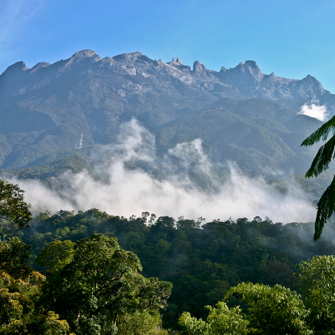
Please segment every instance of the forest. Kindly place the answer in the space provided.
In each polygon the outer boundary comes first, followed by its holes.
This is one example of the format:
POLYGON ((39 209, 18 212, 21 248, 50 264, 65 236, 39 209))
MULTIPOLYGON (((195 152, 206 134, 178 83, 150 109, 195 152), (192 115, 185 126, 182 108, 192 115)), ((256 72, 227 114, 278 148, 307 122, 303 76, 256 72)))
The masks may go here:
POLYGON ((54 214, 43 212, 32 218, 28 206, 24 203, 22 191, 16 186, 2 180, 2 200, 7 187, 12 201, 2 202, 1 212, 0 273, 0 300, 3 307, 0 312, 0 334, 228 334, 333 334, 335 311, 332 292, 335 288, 334 225, 327 224, 319 241, 313 241, 314 223, 274 223, 268 218, 216 220, 208 222, 203 218, 192 220, 183 217, 175 218, 166 216, 158 217, 147 212, 128 218, 110 215, 95 209, 77 212, 61 210, 54 214))

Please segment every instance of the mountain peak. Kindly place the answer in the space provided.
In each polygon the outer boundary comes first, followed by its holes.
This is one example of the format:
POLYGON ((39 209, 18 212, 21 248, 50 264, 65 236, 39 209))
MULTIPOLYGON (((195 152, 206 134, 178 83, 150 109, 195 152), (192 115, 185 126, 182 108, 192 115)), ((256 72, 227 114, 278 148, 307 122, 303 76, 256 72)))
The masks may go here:
POLYGON ((88 58, 90 57, 97 56, 97 53, 96 55, 95 51, 88 49, 83 50, 79 51, 74 54, 73 54, 71 58, 88 58))
POLYGON ((301 84, 305 87, 309 87, 309 90, 315 91, 322 95, 325 93, 325 90, 320 82, 314 77, 310 75, 307 75, 306 77, 301 80, 301 84))
POLYGON ((202 63, 201 65, 199 61, 195 61, 193 65, 193 72, 202 72, 206 70, 206 68, 205 64, 202 63))
POLYGON ((322 87, 321 83, 314 77, 310 75, 307 75, 306 77, 302 79, 303 84, 304 83, 308 83, 312 85, 319 86, 317 87, 322 87))
POLYGON ((315 82, 319 83, 319 81, 314 77, 309 74, 304 78, 302 80, 308 81, 315 82))
POLYGON ((260 72, 260 70, 256 62, 252 60, 247 60, 246 62, 245 60, 245 65, 254 69, 258 69, 260 72))
POLYGON ((112 59, 119 61, 125 60, 128 61, 135 61, 140 57, 144 55, 138 51, 135 52, 129 53, 127 53, 121 54, 113 57, 112 59))
POLYGON ((17 62, 8 67, 3 73, 3 75, 6 74, 11 74, 19 72, 21 72, 25 71, 29 69, 23 61, 18 61, 20 62, 17 62))
MULTIPOLYGON (((4 76, 13 77, 17 82, 16 86, 21 89, 25 85, 21 79, 26 77, 30 80, 28 75, 37 72, 44 76, 49 76, 53 74, 58 77, 63 73, 74 70, 73 76, 80 74, 84 75, 102 69, 106 66, 106 71, 111 68, 122 75, 126 73, 134 76, 138 74, 155 80, 151 85, 148 78, 146 84, 155 86, 156 81, 169 82, 171 74, 192 89, 202 86, 207 93, 217 90, 218 94, 226 95, 229 90, 234 90, 234 93, 246 98, 261 97, 272 100, 291 98, 300 99, 308 101, 316 95, 321 102, 321 98, 326 92, 315 78, 309 75, 302 80, 296 80, 277 77, 272 73, 268 75, 263 74, 256 62, 250 59, 240 63, 236 66, 228 69, 222 67, 219 73, 215 71, 207 70, 205 65, 196 60, 192 68, 183 64, 180 58, 173 58, 171 62, 163 63, 151 59, 139 52, 124 53, 110 58, 106 57, 102 60, 93 50, 87 49, 76 52, 70 58, 57 62, 46 71, 41 68, 49 67, 49 63, 39 63, 29 70, 24 62, 18 62, 12 65, 4 72, 4 76), (169 65, 166 71, 160 71, 165 63, 169 65), (98 66, 94 65, 99 62, 98 66)), ((127 86, 128 93, 133 95, 152 89, 143 86, 141 89, 127 86)), ((40 79, 35 74, 36 80, 42 80, 35 87, 43 87, 45 78, 40 79)), ((125 89, 120 82, 120 91, 125 89)), ((26 89, 35 90, 28 85, 26 89)))
POLYGON ((52 64, 40 63, 28 70, 24 62, 15 63, 6 70, 6 74, 0 77, 0 132, 1 138, 0 167, 5 168, 28 166, 47 161, 59 154, 73 153, 76 141, 83 135, 88 146, 98 144, 115 143, 121 122, 133 117, 157 134, 157 152, 170 149, 176 139, 165 135, 181 131, 181 135, 177 140, 181 143, 203 135, 213 141, 213 152, 225 145, 227 151, 218 153, 222 159, 233 158, 235 148, 236 156, 247 162, 257 162, 257 166, 276 166, 296 155, 295 147, 290 148, 291 139, 300 138, 307 126, 296 127, 296 114, 304 103, 326 105, 329 112, 333 114, 335 110, 335 96, 324 90, 316 79, 309 75, 302 80, 287 79, 263 74, 255 61, 248 60, 230 69, 222 67, 220 72, 209 70, 197 60, 189 67, 176 57, 169 64, 153 60, 139 52, 126 53, 110 58, 101 59, 93 50, 81 50, 70 57, 52 64), (259 151, 259 139, 264 145, 264 152, 259 151), (273 136, 268 132, 267 127, 273 129, 273 136), (241 147, 242 139, 245 139, 245 147, 241 147), (230 135, 234 140, 227 144, 230 135))
POLYGON ((253 80, 260 81, 261 81, 264 76, 262 72, 255 61, 251 60, 248 60, 244 62, 246 63, 240 62, 235 68, 228 70, 237 73, 235 72, 242 74, 247 77, 253 78, 253 80))
POLYGON ((100 60, 100 56, 94 52, 95 51, 89 49, 85 49, 77 52, 70 57, 70 58, 65 60, 65 64, 63 61, 59 64, 62 64, 60 71, 62 72, 67 71, 74 65, 77 65, 82 63, 82 62, 86 63, 87 62, 96 62, 100 60))
POLYGON ((183 64, 180 58, 178 56, 176 60, 175 60, 174 56, 171 61, 166 64, 179 66, 183 65, 183 64))

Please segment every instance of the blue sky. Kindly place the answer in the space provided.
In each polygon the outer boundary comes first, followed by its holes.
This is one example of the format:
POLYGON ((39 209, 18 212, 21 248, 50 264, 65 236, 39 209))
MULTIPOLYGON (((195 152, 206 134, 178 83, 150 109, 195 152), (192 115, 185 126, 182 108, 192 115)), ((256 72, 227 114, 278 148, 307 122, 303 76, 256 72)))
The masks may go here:
POLYGON ((274 72, 277 76, 300 79, 309 74, 316 77, 325 88, 335 94, 335 1, 331 0, 293 0, 289 1, 283 0, 235 0, 169 0, 121 0, 0 0, 0 74, 10 65, 22 60, 30 67, 41 61, 52 62, 68 58, 77 51, 84 49, 93 49, 102 57, 129 52, 139 51, 151 58, 169 61, 174 57, 180 57, 184 64, 191 65, 196 59, 205 64, 207 68, 219 71, 222 65, 229 68, 247 60, 255 60, 263 72, 267 74, 274 72))

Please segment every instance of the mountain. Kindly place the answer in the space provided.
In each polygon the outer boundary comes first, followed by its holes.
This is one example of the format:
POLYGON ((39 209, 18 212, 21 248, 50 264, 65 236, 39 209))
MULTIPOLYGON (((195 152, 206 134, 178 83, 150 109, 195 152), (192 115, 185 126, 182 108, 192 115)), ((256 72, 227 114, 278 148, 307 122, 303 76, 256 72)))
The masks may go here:
POLYGON ((335 96, 324 89, 316 79, 309 75, 301 80, 289 79, 263 74, 255 61, 248 60, 231 69, 222 68, 219 72, 208 69, 197 61, 191 67, 183 64, 179 58, 167 63, 160 60, 152 60, 139 52, 122 54, 111 58, 107 57, 102 59, 93 50, 84 50, 76 53, 68 59, 59 61, 53 64, 39 63, 30 69, 22 61, 11 65, 0 76, 0 169, 25 168, 48 163, 68 155, 76 156, 78 143, 83 133, 83 148, 114 142, 118 133, 120 124, 134 117, 156 135, 158 152, 162 153, 179 143, 201 137, 206 152, 218 161, 234 160, 245 170, 253 174, 267 166, 271 168, 294 168, 301 173, 309 164, 316 149, 300 148, 301 141, 322 124, 319 120, 298 114, 302 105, 312 103, 327 106, 328 111, 333 113, 335 106, 335 96))

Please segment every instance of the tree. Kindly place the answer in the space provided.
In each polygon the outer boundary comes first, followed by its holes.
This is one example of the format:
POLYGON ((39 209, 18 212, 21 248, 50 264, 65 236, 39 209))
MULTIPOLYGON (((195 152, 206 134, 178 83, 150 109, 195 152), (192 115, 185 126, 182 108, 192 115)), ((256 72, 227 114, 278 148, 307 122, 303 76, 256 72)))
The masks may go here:
POLYGON ((15 224, 21 229, 29 227, 29 221, 31 221, 32 217, 30 210, 30 206, 24 200, 24 191, 20 189, 18 185, 12 184, 3 179, 0 179, 0 222, 3 220, 8 221, 15 224))
POLYGON ((17 279, 24 279, 30 275, 33 270, 29 263, 30 251, 30 247, 16 237, 12 237, 14 238, 10 238, 8 242, 4 241, 0 241, 0 270, 4 271, 14 278, 17 279))
POLYGON ((124 315, 121 320, 118 324, 118 333, 124 335, 168 335, 168 331, 161 328, 161 318, 158 310, 151 310, 153 311, 137 312, 133 313, 124 315))
POLYGON ((179 324, 185 329, 187 334, 192 335, 214 335, 218 334, 227 335, 241 335, 248 334, 247 326, 249 322, 242 317, 240 308, 236 307, 229 309, 225 302, 218 302, 215 308, 211 306, 206 306, 207 309, 209 309, 209 314, 206 321, 192 317, 191 317, 190 313, 186 312, 183 313, 179 320, 179 324))
POLYGON ((81 240, 75 245, 55 244, 55 242, 44 252, 39 261, 52 265, 53 272, 48 278, 48 282, 44 288, 44 294, 41 299, 42 305, 49 310, 53 310, 68 321, 72 330, 77 334, 117 334, 118 324, 123 323, 131 315, 137 312, 143 313, 156 310, 165 306, 167 297, 171 294, 172 284, 160 281, 156 278, 146 278, 138 273, 142 268, 140 261, 134 253, 121 249, 116 238, 105 236, 101 234, 95 234, 88 238, 81 240), (56 258, 49 257, 52 250, 57 250, 56 258))
POLYGON ((40 290, 42 285, 45 280, 44 276, 37 272, 33 272, 23 279, 16 279, 4 272, 0 270, 0 334, 8 335, 9 334, 29 334, 42 335, 49 334, 62 335, 69 334, 69 326, 66 320, 60 320, 58 315, 51 311, 46 311, 43 315, 36 307, 36 302, 40 294, 40 290))
POLYGON ((242 300, 246 302, 248 306, 248 310, 247 319, 250 323, 248 327, 252 330, 253 334, 272 335, 280 335, 284 334, 299 335, 303 335, 312 334, 308 327, 306 322, 309 312, 305 307, 301 298, 297 293, 280 285, 276 285, 273 287, 261 284, 241 283, 229 291, 226 298, 233 295, 242 296, 242 300))
MULTIPOLYGON (((331 131, 334 135, 324 144, 320 147, 310 167, 305 176, 307 179, 314 176, 316 177, 324 171, 328 169, 331 162, 335 155, 334 151, 335 147, 335 116, 328 121, 302 142, 301 146, 310 146, 320 141, 321 140, 326 141, 331 131)), ((335 175, 332 181, 319 200, 317 206, 317 213, 315 223, 315 229, 314 240, 318 240, 321 236, 324 225, 334 212, 335 210, 335 175)))
POLYGON ((335 324, 335 298, 334 294, 335 290, 335 256, 315 256, 310 260, 300 263, 299 268, 300 272, 299 277, 299 286, 305 298, 305 306, 311 310, 308 320, 316 334, 334 334, 335 324))
POLYGON ((42 251, 42 252, 38 254, 37 258, 35 259, 35 263, 44 267, 49 268, 53 271, 59 270, 72 261, 74 253, 74 249, 75 243, 69 240, 61 241, 57 240, 49 243, 42 251))

